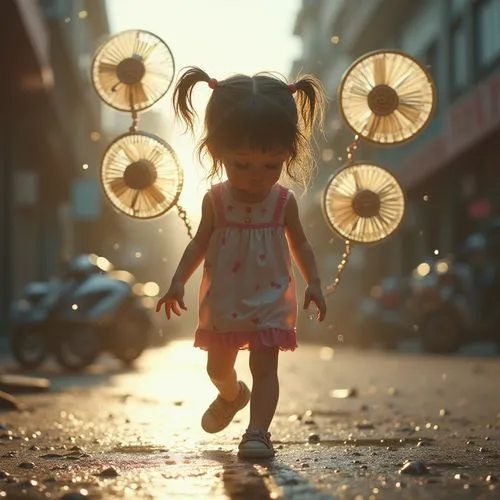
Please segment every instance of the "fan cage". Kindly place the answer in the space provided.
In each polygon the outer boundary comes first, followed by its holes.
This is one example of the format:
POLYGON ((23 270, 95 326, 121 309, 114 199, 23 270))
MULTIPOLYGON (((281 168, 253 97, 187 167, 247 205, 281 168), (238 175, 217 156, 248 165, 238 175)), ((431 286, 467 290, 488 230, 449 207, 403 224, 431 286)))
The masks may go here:
POLYGON ((373 246, 386 241, 395 234, 401 225, 404 216, 406 205, 406 198, 403 190, 400 184, 394 175, 386 169, 378 165, 361 162, 355 162, 341 168, 331 176, 324 191, 321 206, 324 218, 327 224, 338 237, 353 244, 359 244, 365 246, 373 246), (375 169, 386 175, 393 182, 402 206, 396 224, 394 224, 390 231, 385 233, 382 237, 375 238, 370 240, 355 238, 347 231, 343 231, 331 220, 333 216, 329 207, 329 197, 332 196, 331 192, 331 187, 340 175, 345 175, 349 170, 361 168, 362 167, 369 168, 375 170, 375 169))
MULTIPOLYGON (((179 163, 176 153, 168 143, 156 135, 141 131, 139 132, 127 132, 119 136, 109 145, 104 154, 101 162, 100 177, 102 187, 106 197, 111 204, 117 211, 134 219, 147 220, 159 218, 164 215, 175 206, 177 206, 183 186, 183 171, 179 163), (171 200, 159 211, 151 215, 137 215, 137 212, 132 209, 123 207, 123 204, 113 192, 109 185, 110 180, 109 175, 106 171, 109 163, 109 156, 115 148, 119 147, 121 142, 131 138, 136 138, 136 142, 140 140, 145 141, 150 141, 157 144, 165 153, 169 158, 169 162, 176 166, 171 170, 175 173, 170 180, 175 187, 171 200)), ((114 178, 119 180, 119 177, 114 178)))
POLYGON ((389 146, 401 145, 412 140, 425 129, 433 118, 436 106, 436 88, 434 80, 426 68, 414 57, 402 51, 395 49, 383 49, 369 52, 361 56, 353 63, 349 67, 344 74, 337 91, 337 100, 339 107, 339 111, 345 123, 351 131, 373 145, 385 147, 389 146), (384 54, 388 55, 392 54, 407 60, 415 65, 422 73, 426 78, 426 83, 430 86, 431 104, 430 109, 426 118, 419 128, 410 135, 397 141, 387 141, 383 142, 372 139, 364 130, 358 130, 353 126, 348 118, 342 105, 343 99, 343 93, 345 88, 345 84, 348 78, 355 69, 359 65, 370 58, 384 54))
MULTIPOLYGON (((91 80, 94 90, 105 103, 116 110, 123 112, 142 112, 150 108, 163 98, 170 88, 174 79, 175 71, 175 61, 172 52, 166 42, 155 34, 149 31, 133 29, 134 30, 125 30, 110 37, 97 49, 94 55, 91 67, 91 80), (169 56, 170 64, 168 71, 168 83, 149 104, 140 106, 131 106, 129 101, 126 106, 116 104, 115 99, 111 98, 109 92, 106 91, 101 83, 99 65, 103 63, 104 54, 107 49, 115 44, 119 38, 123 38, 135 34, 145 39, 152 39, 161 44, 163 48, 169 56)), ((128 56, 131 58, 135 55, 131 52, 128 56)), ((146 75, 148 70, 146 66, 146 75)), ((112 49, 116 52, 116 48, 112 49)))

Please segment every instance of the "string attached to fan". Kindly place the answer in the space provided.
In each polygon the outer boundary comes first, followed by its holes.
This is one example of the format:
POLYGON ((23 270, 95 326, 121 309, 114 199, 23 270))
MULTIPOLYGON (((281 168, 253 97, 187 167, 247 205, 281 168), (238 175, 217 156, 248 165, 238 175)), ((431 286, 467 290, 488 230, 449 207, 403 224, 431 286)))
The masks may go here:
POLYGON ((344 239, 345 247, 334 280, 326 289, 326 295, 335 292, 350 258, 353 245, 378 243, 390 236, 398 229, 404 214, 405 204, 404 193, 396 178, 386 169, 377 165, 354 161, 354 155, 362 138, 377 145, 392 146, 411 140, 423 130, 431 119, 435 106, 435 86, 427 70, 416 60, 407 54, 396 50, 380 50, 363 55, 348 68, 339 85, 338 100, 341 115, 348 126, 354 133, 354 141, 346 148, 347 156, 345 164, 333 175, 325 189, 323 200, 323 211, 326 219, 333 231, 344 239))
POLYGON ((95 52, 91 72, 93 85, 100 98, 108 105, 120 111, 131 112, 132 123, 127 133, 116 138, 107 149, 101 163, 101 183, 105 193, 114 208, 126 215, 138 219, 152 219, 163 215, 175 206, 190 238, 194 238, 192 228, 185 210, 178 202, 183 185, 183 171, 173 148, 165 141, 156 135, 139 130, 139 113, 151 107, 164 96, 172 84, 175 66, 173 56, 167 44, 153 33, 143 30, 125 30, 111 37, 95 52))
MULTIPOLYGON (((337 266, 337 270, 335 278, 331 284, 326 287, 325 295, 329 295, 335 292, 340 282, 343 273, 347 265, 348 265, 352 247, 350 239, 344 239, 344 245, 345 245, 343 254, 342 254, 340 263, 337 266)), ((354 141, 346 148, 347 158, 347 166, 353 164, 354 160, 354 153, 358 148, 359 141, 360 137, 356 134, 354 137, 354 141)))
MULTIPOLYGON (((189 218, 186 211, 179 203, 175 203, 176 208, 179 216, 185 227, 189 238, 193 240, 193 229, 189 218)), ((131 94, 131 104, 132 124, 129 129, 129 132, 134 133, 138 132, 139 117, 134 105, 133 100, 131 94)))

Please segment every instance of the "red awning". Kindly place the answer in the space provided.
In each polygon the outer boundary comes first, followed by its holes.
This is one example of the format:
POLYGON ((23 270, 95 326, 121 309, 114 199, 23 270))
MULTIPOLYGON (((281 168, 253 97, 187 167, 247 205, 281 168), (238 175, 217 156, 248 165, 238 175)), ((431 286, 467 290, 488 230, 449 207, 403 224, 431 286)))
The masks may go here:
POLYGON ((424 180, 461 154, 473 147, 500 127, 500 74, 497 73, 475 88, 445 111, 443 132, 424 145, 420 151, 410 157, 403 167, 395 172, 398 178, 407 190, 415 187, 424 180))

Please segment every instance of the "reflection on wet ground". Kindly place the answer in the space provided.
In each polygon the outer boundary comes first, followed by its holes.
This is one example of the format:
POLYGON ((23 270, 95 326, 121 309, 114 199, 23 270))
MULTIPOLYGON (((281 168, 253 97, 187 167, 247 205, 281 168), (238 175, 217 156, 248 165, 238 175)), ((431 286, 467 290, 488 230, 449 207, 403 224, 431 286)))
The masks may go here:
MULTIPOLYGON (((51 377, 55 393, 23 396, 27 411, 2 413, 0 437, 0 489, 23 498, 61 498, 62 494, 84 490, 93 498, 266 499, 277 498, 307 500, 332 498, 345 500, 494 498, 499 491, 495 474, 500 468, 500 410, 496 380, 500 380, 500 366, 493 360, 409 356, 396 354, 334 350, 326 360, 319 347, 304 347, 281 358, 282 397, 271 430, 277 451, 277 459, 258 463, 239 461, 234 453, 249 416, 246 408, 224 432, 211 436, 200 432, 199 418, 215 394, 204 372, 205 356, 184 341, 149 353, 130 372, 114 364, 104 362, 83 375, 63 375, 50 366, 42 373, 51 377)), ((242 379, 249 381, 248 358, 244 353, 237 363, 242 379)))

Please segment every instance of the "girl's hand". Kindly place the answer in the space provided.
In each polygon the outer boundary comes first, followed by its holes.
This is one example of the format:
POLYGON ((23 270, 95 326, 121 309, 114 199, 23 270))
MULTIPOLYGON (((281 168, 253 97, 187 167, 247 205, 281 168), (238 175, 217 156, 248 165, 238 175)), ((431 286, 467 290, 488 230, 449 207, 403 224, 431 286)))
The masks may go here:
POLYGON ((304 298, 304 309, 308 309, 311 301, 316 305, 318 313, 317 314, 317 318, 320 322, 324 320, 326 312, 326 304, 320 284, 313 283, 308 285, 305 291, 304 298))
POLYGON ((162 298, 157 302, 156 312, 160 312, 163 305, 165 306, 165 310, 167 319, 171 319, 171 312, 178 316, 182 315, 180 309, 187 310, 183 300, 184 296, 184 285, 179 282, 173 282, 168 290, 162 298))

